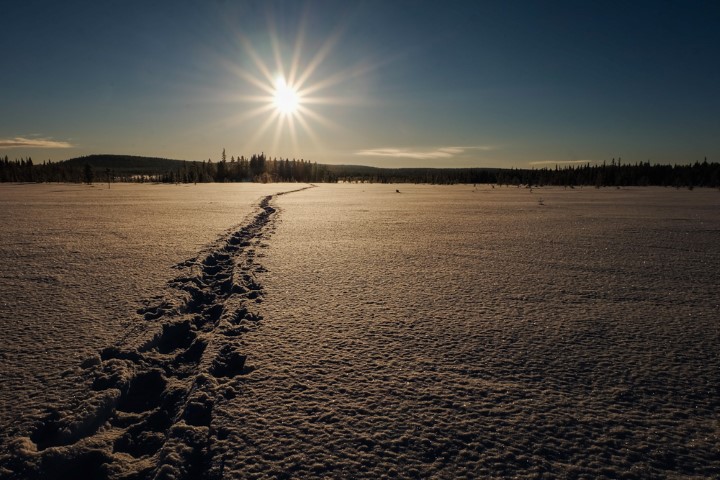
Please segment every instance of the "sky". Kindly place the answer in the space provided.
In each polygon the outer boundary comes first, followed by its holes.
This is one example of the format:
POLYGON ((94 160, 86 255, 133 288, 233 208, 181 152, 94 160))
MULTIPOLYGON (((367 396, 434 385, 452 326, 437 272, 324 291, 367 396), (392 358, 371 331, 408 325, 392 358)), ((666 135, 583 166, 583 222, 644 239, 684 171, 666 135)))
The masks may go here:
POLYGON ((410 1, 266 1, 4 0, 0 33, 0 156, 56 161, 96 153, 140 155, 189 160, 219 160, 224 148, 228 157, 264 152, 271 157, 304 159, 320 163, 368 165, 384 167, 537 167, 579 163, 600 163, 621 157, 623 162, 680 163, 720 159, 720 2, 714 1, 410 1), (277 99, 277 90, 291 97, 290 105, 277 99))

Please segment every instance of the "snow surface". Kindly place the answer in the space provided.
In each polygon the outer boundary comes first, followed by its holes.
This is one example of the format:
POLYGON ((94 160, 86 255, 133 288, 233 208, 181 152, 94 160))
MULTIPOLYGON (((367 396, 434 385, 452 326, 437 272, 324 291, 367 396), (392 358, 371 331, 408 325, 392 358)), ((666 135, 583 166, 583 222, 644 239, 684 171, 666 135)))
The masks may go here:
MULTIPOLYGON (((137 322, 137 309, 163 295, 166 283, 178 274, 171 266, 194 255, 230 228, 243 222, 256 206, 260 197, 276 192, 283 187, 255 184, 177 186, 132 184, 94 185, 16 185, 2 184, 0 188, 0 255, 3 261, 0 277, 0 322, 3 334, 0 344, 0 426, 9 425, 46 404, 54 404, 83 390, 71 373, 86 358, 114 342, 122 330, 137 322)), ((8 430, 0 427, 0 436, 8 430)))
POLYGON ((712 190, 636 189, 524 189, 482 186, 324 185, 279 196, 268 195, 304 187, 302 185, 122 186, 117 194, 75 186, 39 194, 36 186, 2 187, 3 254, 10 259, 2 276, 0 316, 5 334, 0 345, 2 421, 1 475, 19 478, 273 478, 479 478, 483 477, 700 478, 720 476, 720 281, 720 193, 712 190), (106 194, 103 209, 89 204, 106 194), (115 197, 127 189, 125 206, 115 197), (218 209, 206 212, 214 198, 218 209))

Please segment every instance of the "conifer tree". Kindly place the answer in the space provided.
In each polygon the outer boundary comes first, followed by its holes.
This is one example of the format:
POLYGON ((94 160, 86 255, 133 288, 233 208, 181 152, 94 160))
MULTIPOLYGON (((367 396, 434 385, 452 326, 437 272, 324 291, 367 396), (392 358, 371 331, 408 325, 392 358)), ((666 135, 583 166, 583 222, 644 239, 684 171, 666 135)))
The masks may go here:
POLYGON ((84 182, 88 184, 92 184, 94 176, 92 168, 89 163, 85 163, 83 169, 83 178, 84 182))

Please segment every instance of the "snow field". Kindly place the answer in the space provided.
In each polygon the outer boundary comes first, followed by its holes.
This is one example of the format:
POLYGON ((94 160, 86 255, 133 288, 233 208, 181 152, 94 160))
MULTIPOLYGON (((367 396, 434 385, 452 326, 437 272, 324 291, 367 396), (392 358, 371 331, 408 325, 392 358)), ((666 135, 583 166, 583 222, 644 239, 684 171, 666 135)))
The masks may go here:
POLYGON ((12 259, 2 283, 1 320, 9 334, 1 345, 3 425, 13 424, 0 445, 0 469, 11 478, 62 478, 80 473, 89 478, 507 478, 585 478, 710 477, 719 474, 720 344, 717 291, 720 256, 720 196, 716 191, 656 189, 522 189, 484 186, 324 185, 274 197, 275 192, 297 190, 297 185, 207 185, 194 190, 164 186, 122 186, 108 199, 97 189, 59 186, 57 193, 17 186, 1 191, 8 226, 2 244, 12 259), (74 322, 44 312, 59 309, 74 315, 74 322), (42 242, 52 230, 55 250, 42 242))
POLYGON ((235 478, 294 477, 367 478, 503 478, 574 477, 591 478, 706 477, 718 474, 720 374, 717 284, 720 258, 720 196, 716 191, 692 192, 662 189, 600 190, 524 189, 372 185, 324 186, 278 199, 279 223, 263 262, 266 297, 261 307, 262 326, 242 337, 253 372, 246 376, 241 403, 218 410, 238 451, 225 465, 235 478))
MULTIPOLYGON (((0 185, 0 257, 4 260, 0 276, 0 323, 3 329, 3 340, 0 344, 0 403, 0 426, 18 425, 24 416, 33 416, 46 405, 61 403, 70 398, 83 395, 84 386, 77 382, 75 374, 81 362, 116 341, 122 333, 138 322, 137 310, 164 297, 168 282, 178 274, 172 265, 193 256, 232 227, 242 223, 257 206, 258 199, 283 187, 250 184, 181 186, 122 184, 85 186, 81 185, 0 185)), ((2 427, 3 436, 12 429, 2 427)))

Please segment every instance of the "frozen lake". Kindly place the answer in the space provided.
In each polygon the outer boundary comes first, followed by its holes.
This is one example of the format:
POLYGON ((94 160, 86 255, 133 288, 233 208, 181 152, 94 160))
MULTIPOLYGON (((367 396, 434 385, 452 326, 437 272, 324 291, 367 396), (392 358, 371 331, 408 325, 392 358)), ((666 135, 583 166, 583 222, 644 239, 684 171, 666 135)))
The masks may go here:
POLYGON ((0 318, 5 334, 0 344, 2 467, 23 476, 62 475, 65 467, 99 478, 151 478, 162 473, 188 478, 204 470, 210 478, 317 477, 403 478, 582 477, 592 478, 709 477, 720 474, 720 296, 720 194, 717 190, 634 189, 524 189, 486 186, 324 185, 260 201, 270 194, 304 188, 304 184, 167 186, 115 185, 109 190, 97 186, 0 185, 3 269, 0 279, 0 318))

